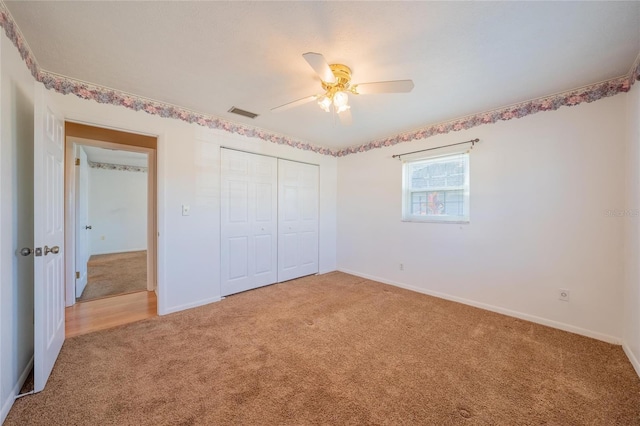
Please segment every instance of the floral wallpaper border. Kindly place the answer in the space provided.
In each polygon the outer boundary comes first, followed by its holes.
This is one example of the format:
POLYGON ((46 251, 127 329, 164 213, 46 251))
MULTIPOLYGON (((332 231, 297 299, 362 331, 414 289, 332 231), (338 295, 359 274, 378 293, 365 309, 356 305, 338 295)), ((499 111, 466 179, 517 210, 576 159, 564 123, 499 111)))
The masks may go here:
POLYGON ((475 114, 449 121, 435 124, 409 132, 386 138, 376 140, 368 143, 339 150, 336 155, 340 157, 351 154, 364 152, 374 149, 391 146, 401 143, 428 138, 440 134, 469 129, 480 125, 520 118, 543 111, 552 111, 564 106, 574 106, 586 102, 591 102, 625 92, 629 91, 632 84, 627 76, 615 79, 550 96, 536 99, 490 111, 475 114))
POLYGON ((152 100, 120 91, 80 81, 40 69, 23 36, 2 0, 0 0, 0 27, 4 28, 5 33, 15 46, 34 78, 44 84, 46 88, 64 94, 73 94, 81 98, 95 101, 101 103, 121 106, 165 118, 172 118, 206 127, 292 147, 321 154, 339 157, 426 138, 440 134, 469 129, 480 125, 520 118, 543 111, 552 111, 564 106, 573 106, 594 101, 629 91, 631 87, 640 77, 640 53, 626 76, 621 77, 561 93, 535 99, 509 106, 427 126, 416 130, 338 150, 322 147, 264 130, 228 121, 211 115, 199 113, 167 103, 152 100))
POLYGON ((97 162, 87 161, 87 163, 91 168, 109 170, 111 170, 147 173, 149 168, 141 166, 124 165, 108 163, 97 162))
POLYGON ((137 111, 141 111, 164 118, 171 118, 197 124, 201 126, 249 137, 256 138, 273 143, 292 147, 321 154, 335 156, 336 152, 328 148, 318 146, 292 138, 274 133, 261 129, 232 122, 210 115, 196 112, 177 106, 145 98, 108 88, 83 82, 64 76, 59 75, 46 71, 39 71, 40 80, 47 89, 54 90, 62 94, 73 94, 81 98, 95 101, 99 103, 121 106, 137 111))

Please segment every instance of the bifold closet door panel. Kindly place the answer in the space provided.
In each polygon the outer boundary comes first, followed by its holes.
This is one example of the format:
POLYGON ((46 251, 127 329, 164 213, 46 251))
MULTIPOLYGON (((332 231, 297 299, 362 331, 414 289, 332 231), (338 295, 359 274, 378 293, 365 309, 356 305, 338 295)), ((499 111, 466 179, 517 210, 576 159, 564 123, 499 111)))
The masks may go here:
POLYGON ((281 282, 308 275, 318 273, 319 243, 318 229, 319 207, 319 166, 279 159, 278 164, 278 281, 281 282))
POLYGON ((277 176, 278 170, 277 159, 270 157, 236 151, 222 148, 221 153, 221 292, 223 296, 248 290, 277 282, 277 176))

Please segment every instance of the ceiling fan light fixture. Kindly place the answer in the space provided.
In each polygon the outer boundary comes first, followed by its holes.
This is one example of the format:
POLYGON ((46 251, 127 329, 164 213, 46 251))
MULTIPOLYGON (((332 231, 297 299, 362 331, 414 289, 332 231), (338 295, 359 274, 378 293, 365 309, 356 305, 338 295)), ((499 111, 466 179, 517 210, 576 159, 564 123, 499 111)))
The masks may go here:
POLYGON ((334 94, 333 100, 334 106, 338 109, 343 108, 341 107, 347 106, 348 102, 348 94, 342 91, 340 91, 334 94))
POLYGON ((383 81, 355 84, 351 84, 351 69, 343 64, 329 64, 321 53, 309 52, 302 55, 303 57, 319 77, 323 92, 282 105, 271 109, 275 112, 291 108, 315 100, 324 111, 339 114, 340 122, 349 125, 352 121, 349 103, 349 94, 355 95, 385 93, 406 93, 412 91, 414 84, 412 80, 401 80, 383 81))
POLYGON ((332 103, 332 101, 329 97, 325 96, 321 96, 318 102, 318 104, 324 111, 329 112, 330 112, 330 107, 332 103))

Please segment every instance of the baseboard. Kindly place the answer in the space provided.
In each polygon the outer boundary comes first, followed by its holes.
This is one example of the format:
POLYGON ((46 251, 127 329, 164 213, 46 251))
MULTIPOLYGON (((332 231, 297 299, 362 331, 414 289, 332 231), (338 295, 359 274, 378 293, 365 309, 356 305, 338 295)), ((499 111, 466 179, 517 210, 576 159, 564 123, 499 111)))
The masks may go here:
POLYGON ((639 377, 640 377, 640 363, 638 359, 634 353, 631 349, 626 343, 627 342, 623 342, 622 347, 624 351, 635 370, 639 377))
POLYGON ((622 343, 621 338, 560 322, 492 305, 434 291, 428 290, 413 286, 358 272, 340 268, 339 271, 364 278, 391 285, 424 294, 439 298, 456 302, 486 310, 532 322, 599 340, 609 343, 620 345, 622 343))
POLYGON ((176 306, 163 309, 159 310, 158 315, 165 315, 197 307, 201 306, 220 301, 223 298, 219 297, 208 298, 210 299, 204 299, 194 302, 176 306))
POLYGON ((18 384, 16 386, 15 391, 16 395, 19 394, 19 393, 34 365, 34 356, 32 356, 29 361, 26 367, 23 371, 21 375, 18 380, 18 384))
POLYGON ((136 248, 134 249, 116 250, 100 252, 91 253, 91 255, 99 255, 110 254, 125 253, 142 251, 146 251, 148 249, 146 248, 136 248))
POLYGON ((0 413, 0 425, 3 424, 9 412, 12 407, 15 400, 15 398, 17 394, 9 394, 3 403, 1 412, 0 413))
POLYGON ((75 294, 77 295, 80 294, 81 296, 88 282, 88 274, 85 274, 85 278, 83 279, 82 283, 78 283, 76 280, 75 290, 75 294))
POLYGON ((23 371, 19 378, 16 384, 9 394, 6 399, 2 404, 2 409, 0 413, 0 425, 3 424, 15 400, 26 380, 33 367, 34 363, 33 355, 23 371))

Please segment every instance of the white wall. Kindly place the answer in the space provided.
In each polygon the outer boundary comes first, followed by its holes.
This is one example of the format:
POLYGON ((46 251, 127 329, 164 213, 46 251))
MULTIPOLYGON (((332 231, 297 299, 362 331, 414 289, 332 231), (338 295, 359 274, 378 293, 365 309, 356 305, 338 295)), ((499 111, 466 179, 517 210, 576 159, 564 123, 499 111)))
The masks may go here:
POLYGON ((620 95, 595 102, 438 136, 425 140, 343 157, 338 163, 338 268, 342 270, 495 310, 610 341, 619 341, 621 335, 623 220, 605 216, 605 209, 624 209, 624 187, 625 95, 620 95), (468 140, 476 137, 481 139, 470 155, 470 225, 401 222, 401 163, 391 155, 468 140), (557 288, 571 289, 570 303, 558 301, 557 288), (404 263, 404 271, 399 270, 399 263, 404 263))
POLYGON ((627 112, 628 142, 626 157, 626 168, 627 172, 626 181, 627 213, 623 219, 625 223, 625 275, 623 328, 624 348, 639 375, 640 375, 640 270, 639 266, 640 252, 640 217, 635 214, 640 208, 640 82, 637 82, 627 95, 627 112))
POLYGON ((336 198, 337 162, 336 158, 214 130, 176 120, 163 118, 114 106, 83 100, 71 95, 54 94, 54 98, 67 119, 136 132, 158 135, 158 206, 159 223, 158 260, 159 312, 163 314, 219 300, 220 296, 220 222, 219 185, 220 145, 320 165, 320 272, 336 270, 336 198), (182 216, 182 204, 191 205, 190 216, 182 216))
POLYGON ((22 383, 30 369, 34 345, 33 312, 33 257, 24 257, 17 255, 16 251, 23 247, 33 248, 33 140, 34 118, 33 109, 34 81, 16 50, 6 37, 0 36, 0 91, 1 95, 0 108, 0 255, 0 353, 0 422, 4 420, 22 383))
POLYGON ((88 223, 93 227, 89 232, 90 239, 89 250, 90 255, 145 250, 147 245, 147 188, 148 174, 140 172, 89 168, 89 206, 88 223))

